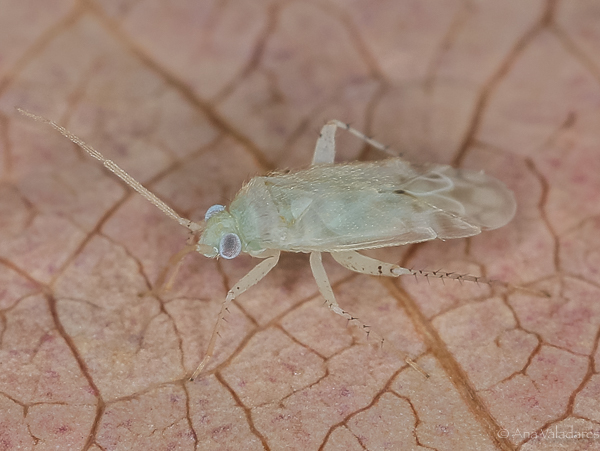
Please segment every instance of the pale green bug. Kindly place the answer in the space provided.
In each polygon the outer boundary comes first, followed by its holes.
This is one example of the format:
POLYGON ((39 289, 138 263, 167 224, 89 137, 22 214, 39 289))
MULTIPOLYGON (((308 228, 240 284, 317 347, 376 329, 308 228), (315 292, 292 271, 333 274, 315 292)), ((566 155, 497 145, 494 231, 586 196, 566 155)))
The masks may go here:
MULTIPOLYGON (((333 163, 335 155, 335 134, 337 127, 347 130, 378 149, 386 151, 384 146, 336 119, 324 125, 317 141, 311 168, 295 172, 276 174, 252 178, 238 193, 228 209, 218 204, 208 209, 204 222, 196 223, 182 217, 113 162, 56 123, 19 109, 24 115, 52 126, 95 158, 167 215, 195 233, 201 233, 197 244, 189 246, 176 256, 178 261, 190 251, 196 251, 209 258, 220 257, 231 260, 242 252, 264 259, 230 289, 223 303, 203 359, 190 378, 196 377, 212 357, 220 325, 229 304, 239 295, 258 282, 277 264, 281 251, 310 253, 310 265, 319 289, 329 308, 335 313, 351 320, 357 319, 338 305, 321 260, 321 252, 328 252, 344 267, 360 273, 394 277, 411 274, 479 281, 478 277, 446 273, 416 271, 360 255, 357 250, 400 245, 431 240, 468 237, 505 225, 515 215, 516 203, 512 192, 500 181, 479 171, 456 169, 446 165, 412 165, 398 157, 372 162, 333 163)), ((406 358, 407 362, 421 371, 410 359, 406 358)))

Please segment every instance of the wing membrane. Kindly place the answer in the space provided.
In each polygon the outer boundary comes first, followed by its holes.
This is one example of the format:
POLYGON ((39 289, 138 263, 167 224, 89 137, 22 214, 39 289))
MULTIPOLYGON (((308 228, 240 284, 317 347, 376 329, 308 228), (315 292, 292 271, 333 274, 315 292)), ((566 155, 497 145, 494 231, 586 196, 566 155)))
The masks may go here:
POLYGON ((505 224, 513 217, 516 206, 512 193, 498 180, 479 171, 456 169, 446 165, 413 166, 398 157, 376 162, 320 165, 290 174, 277 174, 253 179, 246 189, 251 190, 253 184, 259 184, 268 194, 278 217, 264 224, 264 246, 296 251, 361 249, 413 243, 439 238, 446 239, 474 236, 484 230, 495 229, 505 224))

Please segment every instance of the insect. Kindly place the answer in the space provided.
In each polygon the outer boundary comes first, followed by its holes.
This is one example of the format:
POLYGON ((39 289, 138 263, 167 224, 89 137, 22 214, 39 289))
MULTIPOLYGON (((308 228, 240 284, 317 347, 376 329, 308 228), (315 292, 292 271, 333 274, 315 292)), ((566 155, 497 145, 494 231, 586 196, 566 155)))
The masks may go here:
POLYGON ((415 271, 368 257, 356 252, 360 250, 416 243, 436 239, 448 239, 468 237, 505 225, 515 214, 516 204, 513 194, 502 182, 482 172, 455 168, 445 165, 413 165, 398 157, 372 162, 353 162, 334 165, 336 129, 345 129, 376 148, 386 151, 386 147, 340 121, 334 120, 324 125, 318 138, 310 168, 290 173, 276 173, 252 178, 238 193, 228 208, 216 204, 207 210, 204 221, 196 222, 183 218, 114 163, 64 128, 49 120, 19 109, 24 115, 50 125, 95 158, 168 216, 200 236, 198 241, 178 254, 179 261, 187 252, 196 251, 209 258, 233 259, 243 252, 262 260, 228 291, 215 324, 204 358, 192 375, 192 380, 204 369, 214 352, 216 340, 225 312, 232 301, 268 274, 277 264, 281 251, 309 253, 311 269, 321 294, 330 310, 350 320, 357 320, 338 305, 322 263, 321 254, 327 252, 344 267, 363 274, 395 277, 408 274, 420 274, 468 280, 479 280, 473 276, 461 276, 445 273, 415 271))

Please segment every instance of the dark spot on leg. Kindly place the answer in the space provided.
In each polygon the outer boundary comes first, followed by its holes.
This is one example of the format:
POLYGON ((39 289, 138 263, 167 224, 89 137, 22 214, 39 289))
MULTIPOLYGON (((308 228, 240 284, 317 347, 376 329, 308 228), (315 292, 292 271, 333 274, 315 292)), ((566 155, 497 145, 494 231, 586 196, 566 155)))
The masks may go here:
POLYGON ((394 190, 393 193, 398 194, 405 194, 406 192, 405 190, 399 189, 398 190, 394 190))
POLYGON ((381 276, 382 272, 382 266, 378 266, 378 272, 381 276))

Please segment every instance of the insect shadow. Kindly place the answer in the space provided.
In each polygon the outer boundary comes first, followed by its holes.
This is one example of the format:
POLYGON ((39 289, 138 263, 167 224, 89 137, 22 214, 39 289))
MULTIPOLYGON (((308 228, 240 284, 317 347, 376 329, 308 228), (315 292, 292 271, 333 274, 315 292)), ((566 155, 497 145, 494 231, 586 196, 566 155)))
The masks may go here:
MULTIPOLYGON (((169 217, 190 230, 198 237, 197 242, 188 245, 171 259, 170 266, 177 268, 186 254, 195 251, 209 258, 233 259, 243 252, 262 260, 229 290, 218 315, 204 357, 189 379, 193 380, 200 374, 213 355, 218 334, 228 307, 233 300, 263 278, 277 264, 281 251, 309 253, 310 266, 320 292, 330 310, 351 321, 355 321, 369 333, 369 327, 341 308, 337 302, 323 265, 321 254, 327 251, 342 266, 359 273, 379 276, 396 277, 408 274, 491 283, 480 277, 435 271, 417 271, 368 257, 357 252, 361 250, 417 243, 435 239, 448 239, 468 237, 503 226, 513 218, 516 208, 515 196, 502 182, 482 172, 456 168, 446 165, 414 165, 398 157, 378 161, 335 164, 335 133, 338 128, 346 130, 377 149, 387 152, 386 147, 338 120, 329 121, 322 129, 316 144, 311 166, 304 170, 276 173, 253 178, 241 188, 229 206, 214 205, 207 210, 203 221, 196 222, 183 218, 116 164, 61 126, 43 117, 18 109, 23 115, 51 126, 83 149, 169 217)), ((405 361, 420 372, 426 375, 408 356, 405 361)))

